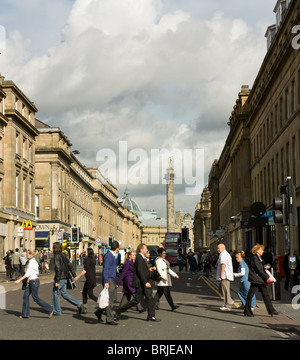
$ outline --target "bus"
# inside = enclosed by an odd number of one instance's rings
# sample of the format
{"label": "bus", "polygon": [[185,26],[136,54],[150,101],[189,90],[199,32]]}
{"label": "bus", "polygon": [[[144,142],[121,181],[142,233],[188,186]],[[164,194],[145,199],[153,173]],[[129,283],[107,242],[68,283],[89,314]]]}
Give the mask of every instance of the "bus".
{"label": "bus", "polygon": [[165,238],[164,247],[166,251],[166,260],[172,265],[177,265],[178,263],[178,254],[180,250],[184,255],[185,253],[185,247],[182,247],[178,246],[181,241],[181,233],[176,233],[168,232],[170,233],[165,233]]}

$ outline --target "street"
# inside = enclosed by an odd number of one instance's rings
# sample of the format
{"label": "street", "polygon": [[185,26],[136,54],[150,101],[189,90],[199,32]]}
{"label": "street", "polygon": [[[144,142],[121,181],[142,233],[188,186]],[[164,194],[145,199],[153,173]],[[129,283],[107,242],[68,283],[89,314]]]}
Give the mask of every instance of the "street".
{"label": "street", "polygon": [[[133,308],[123,314],[117,326],[108,326],[99,322],[93,313],[97,305],[89,299],[88,304],[88,313],[83,315],[77,315],[77,309],[61,298],[62,316],[54,316],[50,320],[42,309],[30,299],[31,319],[19,319],[21,312],[23,292],[20,285],[16,285],[12,282],[0,284],[7,289],[6,298],[6,309],[0,310],[0,340],[140,340],[158,340],[162,341],[175,340],[187,341],[192,340],[268,340],[299,339],[298,331],[287,335],[280,330],[287,321],[287,317],[280,315],[273,318],[268,316],[262,302],[258,302],[258,306],[254,311],[257,316],[250,318],[244,318],[243,310],[236,308],[240,304],[236,293],[232,291],[232,295],[235,300],[235,305],[231,311],[223,312],[219,309],[222,304],[222,300],[212,275],[208,277],[202,276],[200,281],[195,278],[188,282],[188,274],[183,272],[178,280],[174,280],[171,292],[174,302],[181,306],[175,312],[171,310],[165,298],[161,297],[160,309],[156,311],[156,317],[162,320],[158,323],[151,323],[146,321],[146,313],[139,313]],[[51,304],[52,294],[52,275],[41,276],[40,298]],[[84,282],[83,277],[77,284],[77,289],[68,291],[77,299],[81,299],[81,292]],[[98,295],[102,289],[102,285],[97,285],[94,293]],[[118,303],[122,296],[122,287],[118,287]],[[100,284],[100,272],[96,283]]]}

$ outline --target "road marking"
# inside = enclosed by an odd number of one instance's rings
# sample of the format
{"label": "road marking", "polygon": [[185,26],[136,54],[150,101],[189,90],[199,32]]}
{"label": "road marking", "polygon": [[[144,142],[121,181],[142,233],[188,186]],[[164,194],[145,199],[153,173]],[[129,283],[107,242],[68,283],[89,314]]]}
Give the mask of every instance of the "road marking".
{"label": "road marking", "polygon": [[[202,276],[201,279],[203,279],[208,286],[219,296],[223,299],[224,299],[223,295],[219,292],[219,288],[216,284],[206,277],[204,276]],[[239,308],[239,303],[238,305],[235,301],[234,304],[234,306],[237,308]]]}

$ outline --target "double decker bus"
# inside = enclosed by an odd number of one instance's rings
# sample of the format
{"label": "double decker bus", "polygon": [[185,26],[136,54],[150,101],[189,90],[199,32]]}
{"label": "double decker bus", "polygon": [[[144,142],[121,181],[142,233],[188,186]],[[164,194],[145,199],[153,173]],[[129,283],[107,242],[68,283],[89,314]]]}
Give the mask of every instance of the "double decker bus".
{"label": "double decker bus", "polygon": [[173,265],[177,265],[178,263],[178,255],[180,251],[184,254],[185,253],[185,249],[186,248],[182,247],[181,240],[181,233],[171,232],[167,232],[169,233],[165,233],[165,238],[164,247],[166,251],[166,258],[172,266]]}

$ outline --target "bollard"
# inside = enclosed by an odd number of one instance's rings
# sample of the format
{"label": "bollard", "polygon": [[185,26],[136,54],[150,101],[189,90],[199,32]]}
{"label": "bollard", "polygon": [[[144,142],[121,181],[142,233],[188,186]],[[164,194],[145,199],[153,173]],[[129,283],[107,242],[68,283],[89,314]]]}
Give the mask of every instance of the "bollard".
{"label": "bollard", "polygon": [[2,286],[0,286],[0,309],[5,310],[6,308],[6,292],[4,287]]}

